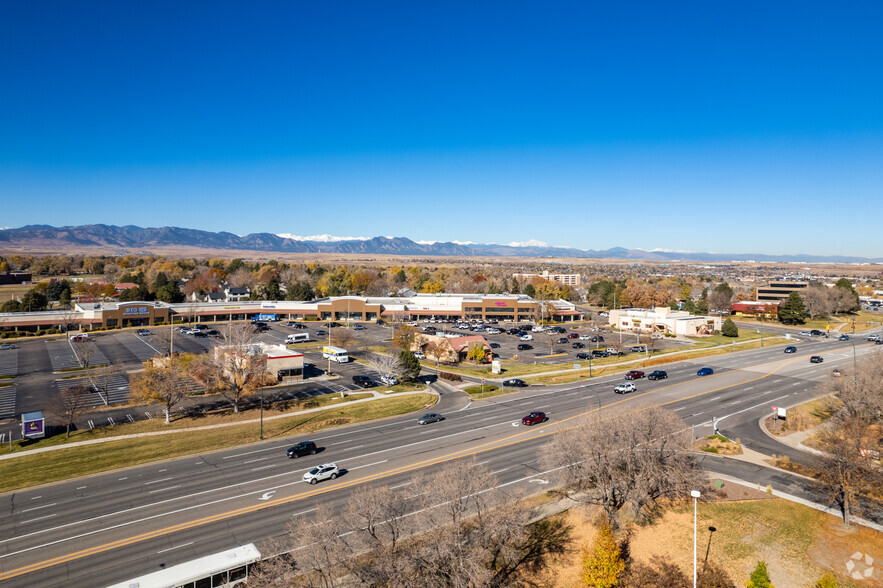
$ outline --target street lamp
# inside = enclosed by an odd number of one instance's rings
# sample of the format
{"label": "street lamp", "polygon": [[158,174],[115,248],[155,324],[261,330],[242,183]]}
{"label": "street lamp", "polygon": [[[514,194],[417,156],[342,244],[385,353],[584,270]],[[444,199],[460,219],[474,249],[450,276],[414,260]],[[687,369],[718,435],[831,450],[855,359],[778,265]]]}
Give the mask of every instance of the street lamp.
{"label": "street lamp", "polygon": [[693,546],[693,588],[696,588],[697,582],[697,508],[697,499],[701,496],[701,492],[697,490],[691,490],[690,494],[694,501],[694,523]]}

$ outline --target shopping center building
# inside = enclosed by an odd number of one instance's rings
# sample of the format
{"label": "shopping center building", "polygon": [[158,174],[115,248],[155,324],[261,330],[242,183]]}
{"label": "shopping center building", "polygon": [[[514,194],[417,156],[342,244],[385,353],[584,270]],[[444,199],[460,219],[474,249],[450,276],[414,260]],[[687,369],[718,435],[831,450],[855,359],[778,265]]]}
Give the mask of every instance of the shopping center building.
{"label": "shopping center building", "polygon": [[525,295],[443,294],[417,294],[405,297],[367,297],[351,296],[324,298],[308,302],[286,301],[192,302],[176,304],[157,302],[119,302],[77,303],[72,310],[0,314],[0,331],[17,330],[36,331],[66,326],[86,330],[97,328],[116,328],[138,326],[155,326],[164,324],[248,320],[258,318],[266,320],[326,320],[359,322],[390,321],[408,321],[430,319],[490,320],[521,322],[533,322],[540,318],[561,322],[581,320],[584,314],[572,303],[564,300],[539,302]]}

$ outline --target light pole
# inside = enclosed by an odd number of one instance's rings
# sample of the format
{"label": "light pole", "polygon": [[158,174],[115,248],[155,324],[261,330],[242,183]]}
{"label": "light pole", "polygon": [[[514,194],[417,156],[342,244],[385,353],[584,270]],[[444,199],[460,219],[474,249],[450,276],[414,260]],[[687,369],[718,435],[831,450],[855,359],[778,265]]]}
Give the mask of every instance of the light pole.
{"label": "light pole", "polygon": [[690,494],[694,501],[694,523],[693,546],[693,588],[696,588],[697,582],[697,509],[697,501],[701,494],[699,490],[691,490]]}

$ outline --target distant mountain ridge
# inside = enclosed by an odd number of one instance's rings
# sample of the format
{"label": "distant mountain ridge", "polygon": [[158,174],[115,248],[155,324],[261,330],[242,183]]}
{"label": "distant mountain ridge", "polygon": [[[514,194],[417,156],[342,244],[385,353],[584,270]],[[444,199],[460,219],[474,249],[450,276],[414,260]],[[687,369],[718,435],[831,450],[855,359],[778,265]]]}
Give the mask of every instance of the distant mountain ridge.
{"label": "distant mountain ridge", "polygon": [[718,262],[741,261],[819,263],[882,263],[883,259],[846,256],[743,254],[731,254],[631,249],[616,247],[604,250],[586,250],[542,245],[460,244],[452,242],[419,243],[405,237],[375,237],[368,239],[331,240],[324,234],[321,241],[300,240],[269,233],[255,233],[243,236],[227,232],[214,232],[176,227],[144,228],[132,225],[120,226],[95,224],[91,225],[56,227],[45,225],[29,225],[18,228],[0,229],[0,248],[31,248],[38,250],[73,252],[80,248],[96,247],[143,251],[155,247],[191,247],[212,250],[239,250],[286,253],[322,253],[474,257],[479,256],[506,257],[554,257],[612,259],[629,259],[637,261],[695,261]]}

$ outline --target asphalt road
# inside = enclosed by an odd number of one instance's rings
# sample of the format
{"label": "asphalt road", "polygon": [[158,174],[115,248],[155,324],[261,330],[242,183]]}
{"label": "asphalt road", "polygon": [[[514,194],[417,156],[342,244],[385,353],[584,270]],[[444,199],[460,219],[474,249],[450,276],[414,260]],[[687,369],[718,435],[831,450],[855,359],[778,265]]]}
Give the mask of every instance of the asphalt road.
{"label": "asphalt road", "polygon": [[[845,367],[853,358],[853,345],[831,340],[802,342],[796,355],[784,355],[780,347],[739,352],[666,366],[670,378],[655,382],[637,380],[638,392],[621,397],[611,392],[622,376],[605,377],[578,386],[532,387],[517,393],[471,403],[460,393],[445,393],[435,410],[447,416],[445,421],[425,426],[416,425],[415,415],[324,431],[313,438],[324,450],[316,457],[288,460],[283,451],[298,438],[277,439],[244,447],[143,466],[0,496],[0,579],[12,586],[51,585],[89,586],[121,580],[244,543],[259,543],[282,532],[289,519],[311,512],[319,500],[340,508],[354,489],[372,484],[408,485],[415,470],[429,471],[448,461],[466,459],[487,465],[501,482],[540,491],[547,476],[538,457],[548,435],[575,423],[579,416],[600,406],[662,404],[677,412],[700,435],[710,434],[712,417],[720,418],[723,431],[733,428],[747,447],[756,442],[741,429],[769,412],[771,405],[790,406],[818,395],[817,386],[835,366]],[[345,472],[339,479],[310,486],[301,481],[301,474],[315,464],[334,460]],[[531,410],[543,410],[551,418],[546,424],[527,428],[519,425],[519,418]],[[878,351],[873,345],[856,344],[857,357]],[[713,376],[696,377],[696,369],[707,365],[715,369]],[[812,354],[824,355],[825,364],[808,363]]]}

